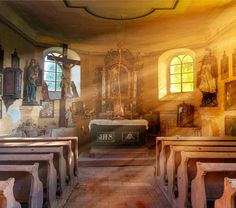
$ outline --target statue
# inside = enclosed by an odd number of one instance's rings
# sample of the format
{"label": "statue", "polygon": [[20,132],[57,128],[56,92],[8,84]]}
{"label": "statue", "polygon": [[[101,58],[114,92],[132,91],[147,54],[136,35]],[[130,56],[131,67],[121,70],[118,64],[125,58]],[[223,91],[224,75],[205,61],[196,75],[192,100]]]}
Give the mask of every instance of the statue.
{"label": "statue", "polygon": [[39,75],[39,66],[36,60],[35,59],[31,59],[30,64],[25,70],[24,81],[25,82],[24,85],[24,105],[38,105],[38,104],[36,100],[36,96],[37,86]]}
{"label": "statue", "polygon": [[210,49],[206,49],[206,54],[203,58],[202,62],[201,67],[198,78],[199,78],[198,86],[201,92],[202,92],[202,96],[201,107],[205,107],[209,106],[210,107],[217,106],[217,94],[216,96],[217,90],[217,84],[216,82],[218,74],[217,71],[216,59],[215,58],[211,53],[211,51]]}
{"label": "statue", "polygon": [[46,82],[44,81],[43,80],[42,89],[42,97],[44,101],[49,101],[50,100],[49,95],[48,86]]}

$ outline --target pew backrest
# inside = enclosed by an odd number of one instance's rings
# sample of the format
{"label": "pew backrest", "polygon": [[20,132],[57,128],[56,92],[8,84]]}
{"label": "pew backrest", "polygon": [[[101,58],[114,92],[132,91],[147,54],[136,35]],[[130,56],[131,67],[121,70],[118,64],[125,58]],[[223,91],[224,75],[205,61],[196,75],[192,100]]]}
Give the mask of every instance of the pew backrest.
{"label": "pew backrest", "polygon": [[15,179],[14,178],[10,178],[4,181],[0,181],[0,207],[3,208],[21,208],[21,207],[20,203],[16,201],[13,192],[13,188],[15,181]]}

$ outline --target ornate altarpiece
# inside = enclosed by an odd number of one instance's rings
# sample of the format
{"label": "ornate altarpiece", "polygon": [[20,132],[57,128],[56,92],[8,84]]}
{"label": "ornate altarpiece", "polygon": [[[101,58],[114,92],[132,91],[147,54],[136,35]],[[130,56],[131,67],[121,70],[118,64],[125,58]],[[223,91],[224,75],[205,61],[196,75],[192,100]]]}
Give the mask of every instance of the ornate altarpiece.
{"label": "ornate altarpiece", "polygon": [[138,98],[136,98],[140,96],[139,89],[140,91],[140,70],[143,68],[139,61],[139,57],[132,54],[128,49],[123,49],[119,48],[116,50],[112,50],[108,51],[104,59],[104,66],[98,69],[98,96],[100,99],[100,103],[97,110],[99,118],[112,118],[120,116],[130,119],[137,118],[138,116]]}

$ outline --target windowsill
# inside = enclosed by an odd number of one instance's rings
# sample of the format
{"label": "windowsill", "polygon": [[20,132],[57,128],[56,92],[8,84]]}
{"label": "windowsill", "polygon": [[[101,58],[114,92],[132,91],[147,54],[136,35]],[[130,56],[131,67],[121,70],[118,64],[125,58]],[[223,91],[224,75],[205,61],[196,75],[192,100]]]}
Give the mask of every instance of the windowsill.
{"label": "windowsill", "polygon": [[158,99],[161,101],[174,101],[172,100],[181,101],[191,99],[195,98],[194,97],[194,93],[195,95],[194,91],[190,92],[186,92],[174,93],[169,93],[163,97]]}

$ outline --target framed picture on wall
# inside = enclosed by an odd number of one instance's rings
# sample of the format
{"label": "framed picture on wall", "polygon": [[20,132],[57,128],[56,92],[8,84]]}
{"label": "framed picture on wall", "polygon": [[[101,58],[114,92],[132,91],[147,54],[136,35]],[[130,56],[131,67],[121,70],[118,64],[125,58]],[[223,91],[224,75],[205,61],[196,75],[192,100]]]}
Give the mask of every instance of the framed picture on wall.
{"label": "framed picture on wall", "polygon": [[72,105],[72,111],[73,115],[77,115],[82,116],[84,115],[84,103],[81,101],[76,101],[78,102],[73,102]]}
{"label": "framed picture on wall", "polygon": [[236,80],[226,83],[225,84],[225,110],[236,110]]}
{"label": "framed picture on wall", "polygon": [[236,136],[236,116],[226,116],[225,119],[225,135],[228,136]]}
{"label": "framed picture on wall", "polygon": [[0,100],[0,119],[2,119],[2,100]]}
{"label": "framed picture on wall", "polygon": [[232,55],[232,66],[233,72],[233,76],[236,76],[236,48],[235,51]]}
{"label": "framed picture on wall", "polygon": [[228,62],[229,64],[229,59],[225,52],[225,50],[222,58],[221,61],[221,78],[222,80],[228,78],[229,76],[229,66]]}
{"label": "framed picture on wall", "polygon": [[0,73],[0,96],[4,95],[3,94],[3,74]]}
{"label": "framed picture on wall", "polygon": [[54,116],[54,101],[45,101],[41,100],[40,103],[40,104],[42,107],[42,109],[40,111],[40,118],[53,118]]}

